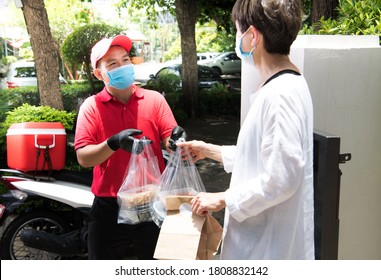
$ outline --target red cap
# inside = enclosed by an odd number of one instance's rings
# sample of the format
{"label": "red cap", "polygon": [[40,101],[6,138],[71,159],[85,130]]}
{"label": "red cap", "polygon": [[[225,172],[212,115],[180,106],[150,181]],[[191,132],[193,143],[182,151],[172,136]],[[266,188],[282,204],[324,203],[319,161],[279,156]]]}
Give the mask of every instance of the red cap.
{"label": "red cap", "polygon": [[91,62],[93,69],[96,69],[97,63],[107,52],[111,46],[118,46],[122,47],[128,52],[130,52],[132,46],[132,42],[130,38],[124,35],[118,35],[113,38],[105,38],[97,42],[93,47],[91,53]]}

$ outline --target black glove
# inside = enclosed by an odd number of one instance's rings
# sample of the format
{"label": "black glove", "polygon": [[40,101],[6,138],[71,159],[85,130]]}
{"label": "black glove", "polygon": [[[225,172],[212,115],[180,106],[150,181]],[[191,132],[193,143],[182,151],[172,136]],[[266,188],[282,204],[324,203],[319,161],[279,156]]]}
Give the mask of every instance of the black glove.
{"label": "black glove", "polygon": [[185,130],[181,127],[179,126],[177,126],[173,128],[172,133],[169,140],[169,148],[174,151],[176,151],[177,145],[176,147],[176,142],[181,138],[185,140],[186,140],[186,134]]}
{"label": "black glove", "polygon": [[126,129],[114,135],[107,139],[107,143],[110,148],[114,151],[118,150],[120,148],[131,153],[135,138],[134,139],[133,135],[139,135],[143,132],[141,130],[133,129]]}

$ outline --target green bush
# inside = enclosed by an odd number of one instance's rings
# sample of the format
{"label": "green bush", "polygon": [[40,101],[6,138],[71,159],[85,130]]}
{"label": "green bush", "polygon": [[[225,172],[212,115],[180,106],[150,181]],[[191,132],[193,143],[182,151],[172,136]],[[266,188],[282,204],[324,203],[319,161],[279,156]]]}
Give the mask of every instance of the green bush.
{"label": "green bush", "polygon": [[[70,112],[78,112],[79,107],[85,99],[91,95],[92,90],[90,85],[87,81],[85,82],[73,83],[65,85],[61,85],[62,96],[64,108],[65,111]],[[102,90],[105,84],[101,81],[94,82],[96,89],[96,93]]]}
{"label": "green bush", "polygon": [[1,59],[1,63],[7,66],[7,67],[12,63],[18,60],[15,56],[6,56]]}
{"label": "green bush", "polygon": [[65,61],[73,66],[77,65],[77,67],[83,63],[87,66],[85,68],[88,76],[91,77],[90,56],[91,50],[95,43],[101,39],[105,37],[111,38],[116,35],[121,33],[123,29],[103,23],[89,23],[75,28],[72,33],[67,36],[63,43],[61,47],[61,52]]}
{"label": "green bush", "polygon": [[[0,121],[4,121],[6,112],[14,109],[26,103],[33,106],[40,106],[40,98],[38,92],[37,87],[33,86],[29,86],[27,87],[19,87],[10,89],[6,89],[0,90]],[[86,98],[91,94],[92,90],[90,85],[87,81],[85,82],[78,82],[67,84],[61,85],[62,98],[65,111],[70,112],[77,112],[82,102]],[[97,81],[95,84],[97,92],[101,91],[104,86],[103,82]]]}
{"label": "green bush", "polygon": [[155,90],[163,94],[166,94],[177,93],[181,92],[181,82],[182,82],[180,77],[172,73],[167,73],[169,74],[162,75],[157,78],[159,79],[150,79],[147,83],[147,84],[143,86],[144,88],[151,89]]}
{"label": "green bush", "polygon": [[183,95],[181,91],[176,91],[174,92],[165,92],[163,93],[174,115],[176,120],[179,125],[183,125],[186,121],[187,119],[187,115],[183,105]]}
{"label": "green bush", "polygon": [[200,114],[204,117],[208,115],[212,115],[229,116],[239,117],[240,113],[240,109],[241,95],[238,93],[228,91],[225,86],[221,84],[218,84],[209,89],[204,89],[199,92],[198,104],[198,110]]}
{"label": "green bush", "polygon": [[59,110],[52,108],[48,106],[35,106],[27,104],[23,104],[12,111],[7,113],[7,116],[4,122],[1,126],[2,129],[9,129],[10,125],[15,123],[30,122],[61,122],[66,130],[72,131],[74,126],[75,113],[69,113],[63,110]]}
{"label": "green bush", "polygon": [[14,109],[20,106],[25,103],[32,105],[37,106],[40,104],[40,98],[38,92],[37,87],[33,86],[28,86],[26,87],[20,87],[0,90],[0,95],[1,99],[0,103],[2,107],[7,108],[10,110]]}
{"label": "green bush", "polygon": [[305,26],[301,33],[304,34],[325,34],[332,35],[336,34],[349,35],[377,35],[381,34],[381,0],[366,1],[350,0],[339,0],[339,4],[337,9],[338,13],[337,19],[328,19],[322,18],[316,26],[309,27]]}

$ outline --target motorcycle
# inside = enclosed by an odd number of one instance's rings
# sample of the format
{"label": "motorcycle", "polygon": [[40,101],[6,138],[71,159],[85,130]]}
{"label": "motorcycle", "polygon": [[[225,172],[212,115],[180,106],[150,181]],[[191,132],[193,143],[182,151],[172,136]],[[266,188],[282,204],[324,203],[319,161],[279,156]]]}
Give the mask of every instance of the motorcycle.
{"label": "motorcycle", "polygon": [[12,169],[0,169],[0,181],[9,190],[0,195],[0,259],[22,260],[31,259],[35,260],[44,259],[76,259],[87,258],[87,221],[94,196],[90,190],[92,171],[81,171],[65,170],[35,173],[30,173]]}
{"label": "motorcycle", "polygon": [[[91,191],[92,171],[85,171],[65,170],[53,171],[25,172],[13,169],[0,169],[0,182],[9,190],[0,195],[0,259],[21,260],[38,260],[43,259],[47,260],[58,259],[87,259],[87,223],[94,196]],[[166,150],[162,150],[165,163],[169,158],[169,154]],[[129,258],[135,256],[125,256]]]}

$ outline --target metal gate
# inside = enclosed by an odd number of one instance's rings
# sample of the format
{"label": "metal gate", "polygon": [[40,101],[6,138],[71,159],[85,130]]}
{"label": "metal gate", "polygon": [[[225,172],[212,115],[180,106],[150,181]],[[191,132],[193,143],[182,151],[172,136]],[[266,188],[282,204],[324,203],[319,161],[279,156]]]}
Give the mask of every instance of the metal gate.
{"label": "metal gate", "polygon": [[338,165],[351,160],[351,154],[340,154],[340,137],[321,131],[315,130],[314,135],[314,206],[315,212],[314,216],[315,222],[315,259],[328,260],[333,260],[338,258],[339,217],[340,181],[342,173]]}

